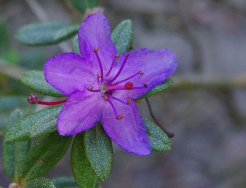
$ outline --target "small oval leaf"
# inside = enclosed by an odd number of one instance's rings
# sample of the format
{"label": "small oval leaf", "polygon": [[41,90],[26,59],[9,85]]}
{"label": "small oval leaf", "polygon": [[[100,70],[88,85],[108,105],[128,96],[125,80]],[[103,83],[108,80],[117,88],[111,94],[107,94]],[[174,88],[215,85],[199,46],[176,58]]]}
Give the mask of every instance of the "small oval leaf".
{"label": "small oval leaf", "polygon": [[75,177],[70,176],[72,177],[60,177],[52,179],[52,181],[54,184],[56,188],[78,188],[78,186],[74,178]]}
{"label": "small oval leaf", "polygon": [[98,0],[71,0],[72,4],[80,11],[83,13],[88,9],[91,9],[97,6],[98,4]]}
{"label": "small oval leaf", "polygon": [[105,132],[101,124],[102,123],[99,123],[92,128],[85,131],[85,139],[86,153],[92,167],[99,178],[99,179],[104,180],[109,176],[112,164],[113,157],[113,153],[112,142]]}
{"label": "small oval leaf", "polygon": [[79,44],[78,39],[78,35],[77,35],[73,38],[72,45],[72,51],[78,54],[80,54]]}
{"label": "small oval leaf", "polygon": [[71,37],[76,34],[80,26],[80,25],[76,24],[72,24],[56,22],[44,22],[40,23],[35,23],[27,25],[24,26],[19,29],[18,30],[16,34],[16,38],[20,43],[31,46],[37,46],[55,44],[65,40]]}
{"label": "small oval leaf", "polygon": [[44,76],[44,72],[42,71],[32,70],[30,71],[26,71],[20,78],[20,82],[29,88],[33,90],[42,94],[51,96],[56,97],[63,97],[66,95],[64,95],[60,92],[54,88],[49,84],[46,81]]}
{"label": "small oval leaf", "polygon": [[41,177],[42,178],[35,179],[26,183],[23,187],[24,188],[56,188],[52,181],[48,179]]}
{"label": "small oval leaf", "polygon": [[[15,183],[19,183],[19,182],[21,175],[21,171],[23,163],[30,148],[30,140],[24,140],[26,141],[21,141],[8,143],[4,143],[3,146],[3,162],[6,173]],[[19,110],[18,109],[14,111],[11,114],[8,122],[6,128],[7,129],[11,128],[15,123],[23,117],[23,113]]]}
{"label": "small oval leaf", "polygon": [[144,118],[144,121],[146,128],[148,140],[149,138],[151,145],[151,150],[154,151],[165,151],[170,149],[171,148],[171,144],[169,139],[167,135],[165,134],[163,130],[162,130],[156,125],[152,122],[147,119]]}
{"label": "small oval leaf", "polygon": [[111,38],[117,49],[118,54],[121,54],[125,52],[130,51],[132,47],[133,35],[133,29],[131,20],[124,20],[116,27],[112,33]]}
{"label": "small oval leaf", "polygon": [[56,132],[44,136],[39,139],[30,150],[26,158],[25,162],[23,166],[22,177],[29,181],[33,179],[37,178],[41,176],[47,172],[50,169],[63,157],[70,145],[72,140],[72,136],[61,136]]}
{"label": "small oval leaf", "polygon": [[61,111],[62,105],[60,105],[53,108],[51,108],[34,113],[22,119],[15,124],[8,130],[7,131],[5,135],[4,142],[19,141],[40,136],[49,133],[56,131],[56,124],[58,115]]}
{"label": "small oval leaf", "polygon": [[167,78],[165,81],[157,85],[151,89],[151,90],[140,97],[137,99],[141,99],[149,97],[153,95],[155,95],[169,88],[173,85],[173,80],[172,82],[171,78]]}
{"label": "small oval leaf", "polygon": [[84,137],[84,132],[81,133],[76,135],[73,144],[71,154],[71,159],[73,174],[77,183],[78,184],[80,188],[84,188],[95,187],[97,183],[98,179],[98,177],[97,176],[92,168],[88,158],[87,158],[85,146]]}

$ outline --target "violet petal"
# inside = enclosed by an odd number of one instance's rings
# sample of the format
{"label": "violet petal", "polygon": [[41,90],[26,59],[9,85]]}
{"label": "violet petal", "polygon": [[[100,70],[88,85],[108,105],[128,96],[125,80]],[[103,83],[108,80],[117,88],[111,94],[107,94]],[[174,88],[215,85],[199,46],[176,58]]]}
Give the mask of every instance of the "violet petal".
{"label": "violet petal", "polygon": [[[138,49],[133,51],[128,52],[129,56],[123,70],[118,78],[113,82],[115,83],[122,80],[135,74],[139,71],[143,71],[143,75],[139,75],[127,81],[120,84],[120,85],[124,85],[124,83],[129,82],[133,82],[134,87],[140,87],[144,85],[142,84],[146,84],[149,86],[145,89],[131,90],[116,92],[120,95],[126,95],[134,99],[135,99],[141,96],[152,88],[156,85],[164,81],[172,74],[173,74],[177,66],[176,56],[170,49],[165,49],[158,51],[147,49]],[[120,56],[118,63],[114,69],[119,69],[125,57],[126,52]]]}
{"label": "violet petal", "polygon": [[102,122],[104,129],[107,134],[114,142],[127,151],[131,153],[135,153],[137,155],[147,155],[151,152],[151,148],[150,143],[147,137],[146,130],[143,119],[140,115],[137,107],[134,102],[128,105],[122,103],[115,100],[112,100],[116,108],[118,115],[123,115],[123,119],[116,119],[114,112],[112,108],[109,103],[105,105],[105,109],[104,109],[102,118]]}
{"label": "violet petal", "polygon": [[96,76],[88,66],[87,67],[88,61],[77,54],[72,52],[70,53],[63,53],[58,55],[58,56],[51,58],[45,63],[44,68],[45,78],[48,83],[62,93],[66,95],[70,95],[73,91],[78,90],[83,91],[87,86],[92,84],[94,80],[95,83],[96,81]]}
{"label": "violet petal", "polygon": [[81,26],[78,33],[80,51],[82,56],[90,61],[92,66],[97,68],[98,71],[100,68],[93,49],[97,48],[99,49],[98,54],[103,66],[104,74],[106,74],[110,68],[112,62],[114,57],[117,53],[117,52],[116,48],[111,39],[111,35],[110,28],[108,21],[103,14],[99,13],[95,13],[88,16]]}
{"label": "violet petal", "polygon": [[70,95],[57,119],[57,127],[59,134],[63,136],[74,135],[86,130],[94,126],[101,118],[101,104],[98,103],[103,100],[99,100],[99,98],[101,99],[100,95],[96,95],[88,91],[84,92],[76,91]]}

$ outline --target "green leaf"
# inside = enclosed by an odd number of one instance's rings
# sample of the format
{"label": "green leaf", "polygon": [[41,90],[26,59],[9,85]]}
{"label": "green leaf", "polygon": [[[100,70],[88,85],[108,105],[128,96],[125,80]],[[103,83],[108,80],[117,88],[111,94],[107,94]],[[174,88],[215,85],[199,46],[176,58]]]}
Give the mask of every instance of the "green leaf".
{"label": "green leaf", "polygon": [[56,178],[52,179],[52,181],[54,184],[56,188],[78,188],[78,186],[74,178],[75,177],[58,177],[60,178]]}
{"label": "green leaf", "polygon": [[22,177],[29,181],[33,179],[37,178],[41,176],[47,172],[50,169],[63,157],[70,145],[72,140],[72,136],[61,136],[56,132],[44,136],[39,139],[30,150],[26,158],[26,160],[23,166]]}
{"label": "green leaf", "polygon": [[64,95],[54,88],[49,84],[46,81],[44,76],[44,72],[42,71],[33,70],[29,71],[26,71],[20,78],[20,82],[29,88],[33,90],[42,94],[51,96],[56,97],[62,97],[66,96]]}
{"label": "green leaf", "polygon": [[[3,146],[3,158],[4,168],[6,172],[6,173],[14,182],[19,183],[19,179],[21,175],[21,171],[23,163],[30,148],[30,140],[26,140],[24,141],[14,142],[8,143],[4,143]],[[11,114],[8,122],[6,128],[7,129],[11,128],[17,121],[23,117],[23,113],[19,110],[18,109],[14,111]]]}
{"label": "green leaf", "polygon": [[24,26],[19,29],[18,30],[16,34],[16,39],[21,43],[27,45],[33,46],[37,46],[55,44],[65,40],[71,37],[76,34],[80,26],[80,25],[76,24],[72,24],[56,22],[42,22],[40,23],[35,23],[27,25]]}
{"label": "green leaf", "polygon": [[36,137],[49,133],[56,131],[56,124],[58,115],[61,111],[62,105],[60,105],[53,108],[46,109],[32,114],[22,119],[15,124],[7,131],[5,135],[4,142],[18,141]]}
{"label": "green leaf", "polygon": [[78,39],[78,35],[77,35],[73,38],[72,45],[72,51],[78,54],[80,54],[79,44]]}
{"label": "green leaf", "polygon": [[76,136],[73,143],[71,154],[71,160],[73,173],[74,177],[80,188],[88,188],[95,187],[97,183],[98,179],[98,178],[91,166],[91,165],[88,158],[87,158],[85,146],[84,137],[84,132],[81,133],[76,135]]}
{"label": "green leaf", "polygon": [[104,180],[109,176],[112,164],[113,157],[113,153],[112,142],[105,132],[100,122],[97,125],[92,128],[85,131],[85,141],[86,153],[92,167],[99,178],[99,179]]}
{"label": "green leaf", "polygon": [[149,138],[151,145],[151,150],[154,151],[165,151],[170,149],[171,148],[171,144],[169,139],[167,135],[166,135],[162,129],[161,129],[156,125],[147,119],[144,118],[144,121],[146,128],[148,140]]}
{"label": "green leaf", "polygon": [[91,9],[97,6],[98,4],[98,0],[71,0],[72,4],[80,11],[83,13],[88,9]]}
{"label": "green leaf", "polygon": [[141,99],[149,97],[153,95],[155,95],[160,92],[169,88],[173,85],[173,80],[172,82],[171,78],[167,78],[165,81],[157,85],[151,89],[151,90],[140,97],[137,99]]}
{"label": "green leaf", "polygon": [[117,49],[119,55],[123,53],[131,50],[133,38],[133,29],[131,20],[124,20],[116,27],[112,33],[111,38]]}
{"label": "green leaf", "polygon": [[26,183],[23,187],[24,188],[56,188],[52,181],[48,179],[41,177],[42,178],[35,179]]}

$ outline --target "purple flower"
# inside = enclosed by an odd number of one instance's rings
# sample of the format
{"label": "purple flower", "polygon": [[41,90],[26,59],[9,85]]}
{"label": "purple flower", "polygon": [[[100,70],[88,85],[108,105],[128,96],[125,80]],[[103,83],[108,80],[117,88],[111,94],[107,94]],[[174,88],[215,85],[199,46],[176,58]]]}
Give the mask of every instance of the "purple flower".
{"label": "purple flower", "polygon": [[74,135],[91,128],[101,120],[104,129],[108,136],[117,144],[127,151],[139,155],[146,155],[150,153],[151,149],[150,143],[147,137],[145,125],[143,120],[133,99],[136,99],[152,89],[156,85],[162,82],[171,74],[176,70],[177,63],[175,54],[169,50],[165,49],[158,51],[147,49],[139,49],[118,55],[115,45],[112,43],[109,24],[107,19],[100,12],[89,16],[82,24],[78,32],[79,45],[81,56],[75,53],[63,53],[50,59],[45,63],[44,68],[45,77],[47,82],[62,93],[69,96],[57,120],[57,128],[60,135]]}

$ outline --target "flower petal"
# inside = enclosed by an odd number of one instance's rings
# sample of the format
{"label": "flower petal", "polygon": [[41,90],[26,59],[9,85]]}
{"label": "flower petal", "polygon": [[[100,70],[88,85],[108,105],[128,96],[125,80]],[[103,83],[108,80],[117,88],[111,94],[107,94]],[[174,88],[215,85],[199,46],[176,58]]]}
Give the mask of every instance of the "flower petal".
{"label": "flower petal", "polygon": [[114,104],[116,108],[117,113],[123,115],[123,119],[118,120],[115,116],[112,108],[107,101],[106,107],[103,112],[102,121],[103,126],[105,131],[110,138],[117,144],[127,151],[133,153],[137,155],[148,155],[151,151],[150,142],[147,137],[146,130],[143,119],[140,115],[137,106],[133,101],[130,105],[123,104],[115,100],[111,100]]}
{"label": "flower petal", "polygon": [[96,76],[88,66],[88,62],[78,54],[72,52],[70,53],[63,53],[58,55],[58,56],[51,58],[45,63],[44,68],[44,72],[46,80],[48,83],[62,93],[66,95],[70,95],[73,91],[78,90],[83,91],[87,85],[92,85],[94,81],[96,84],[97,80],[96,82],[97,77]]}
{"label": "flower petal", "polygon": [[[150,90],[156,85],[164,81],[172,74],[173,74],[177,66],[176,56],[170,49],[165,49],[158,51],[147,49],[138,49],[133,51],[128,52],[129,56],[123,70],[118,78],[113,82],[115,83],[131,76],[135,74],[139,71],[143,71],[143,75],[139,75],[127,81],[133,82],[134,87],[140,87],[144,84],[148,84],[148,88],[144,89],[131,90],[116,92],[120,95],[124,95],[127,91],[127,95],[132,98],[135,99],[141,96]],[[115,68],[117,70],[120,68],[123,61],[126,53],[125,53],[120,56],[118,63]],[[121,84],[124,85],[125,81]]]}
{"label": "flower petal", "polygon": [[78,33],[80,51],[82,56],[87,59],[90,60],[91,64],[93,67],[97,67],[98,70],[100,70],[99,64],[95,54],[94,49],[97,48],[99,49],[98,54],[103,66],[103,69],[105,73],[106,74],[110,68],[111,65],[114,57],[117,53],[117,52],[116,48],[111,39],[111,34],[109,25],[108,21],[103,14],[99,13],[95,13],[88,16],[81,26]]}
{"label": "flower petal", "polygon": [[98,100],[101,99],[100,95],[87,91],[85,92],[76,91],[70,95],[57,119],[57,127],[59,134],[64,136],[73,135],[77,134],[88,129],[92,127],[99,121],[100,121],[101,115],[101,106],[103,105],[98,104],[98,103],[103,100]]}

